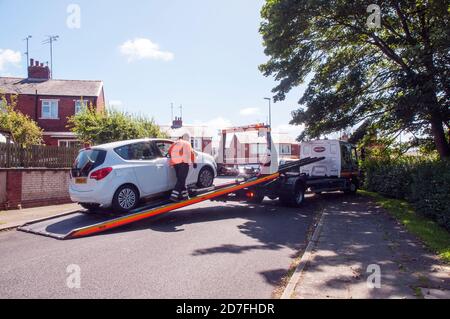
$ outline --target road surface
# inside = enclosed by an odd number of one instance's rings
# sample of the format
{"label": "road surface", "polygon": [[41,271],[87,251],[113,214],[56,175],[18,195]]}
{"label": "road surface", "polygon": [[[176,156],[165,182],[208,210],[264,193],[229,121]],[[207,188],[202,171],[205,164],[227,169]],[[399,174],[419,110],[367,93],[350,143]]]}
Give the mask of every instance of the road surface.
{"label": "road surface", "polygon": [[[63,241],[13,230],[0,233],[0,298],[198,298],[270,298],[298,252],[305,247],[308,229],[322,205],[318,197],[312,197],[302,209],[280,207],[276,201],[265,200],[265,205],[252,205],[236,203],[204,202],[152,219],[142,221],[92,237]],[[79,268],[80,288],[76,288],[78,282],[74,278]]]}

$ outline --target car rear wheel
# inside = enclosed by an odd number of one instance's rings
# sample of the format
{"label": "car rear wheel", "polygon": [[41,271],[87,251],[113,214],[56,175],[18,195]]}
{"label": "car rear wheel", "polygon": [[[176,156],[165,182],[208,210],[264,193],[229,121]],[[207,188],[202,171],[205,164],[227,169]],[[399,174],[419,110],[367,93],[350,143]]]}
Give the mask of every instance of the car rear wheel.
{"label": "car rear wheel", "polygon": [[83,207],[83,208],[87,210],[86,213],[92,213],[97,211],[98,209],[99,211],[100,206],[99,204],[89,203],[79,203],[79,205]]}
{"label": "car rear wheel", "polygon": [[122,185],[115,193],[113,199],[112,206],[115,211],[122,212],[126,212],[136,208],[139,202],[139,194],[136,188],[132,185]]}
{"label": "car rear wheel", "polygon": [[207,167],[203,167],[200,171],[198,176],[197,187],[200,188],[207,188],[212,186],[213,184],[214,178],[214,174],[211,168]]}

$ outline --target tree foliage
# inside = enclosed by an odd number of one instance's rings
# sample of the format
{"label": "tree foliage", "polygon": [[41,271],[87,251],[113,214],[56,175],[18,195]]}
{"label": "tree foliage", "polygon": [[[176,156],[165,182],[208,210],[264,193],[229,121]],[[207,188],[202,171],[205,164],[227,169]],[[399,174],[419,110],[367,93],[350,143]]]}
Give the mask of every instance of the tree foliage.
{"label": "tree foliage", "polygon": [[[417,137],[431,137],[441,157],[450,157],[449,142],[445,132],[450,128],[450,7],[447,0],[354,1],[334,0],[267,0],[261,12],[263,20],[260,29],[264,39],[265,53],[271,58],[259,68],[267,76],[273,75],[279,83],[273,90],[275,101],[283,100],[290,90],[304,82],[308,74],[314,75],[299,102],[302,106],[293,113],[292,124],[305,124],[306,128],[299,139],[314,138],[366,122],[364,129],[373,128],[381,135],[394,137],[401,132],[408,132]],[[370,28],[367,23],[371,13],[367,11],[369,3],[376,3],[381,9],[381,28]]]}
{"label": "tree foliage", "polygon": [[78,139],[86,143],[97,144],[101,144],[116,141],[150,137],[165,137],[164,133],[160,130],[159,126],[155,124],[153,120],[142,116],[137,116],[112,109],[101,111],[96,111],[94,107],[89,107],[76,115],[69,118],[69,127],[76,135]]}
{"label": "tree foliage", "polygon": [[17,103],[17,96],[11,95],[9,103],[5,96],[0,96],[0,129],[11,133],[13,142],[24,147],[31,145],[38,145],[42,143],[42,130],[29,116],[25,115],[16,109]]}

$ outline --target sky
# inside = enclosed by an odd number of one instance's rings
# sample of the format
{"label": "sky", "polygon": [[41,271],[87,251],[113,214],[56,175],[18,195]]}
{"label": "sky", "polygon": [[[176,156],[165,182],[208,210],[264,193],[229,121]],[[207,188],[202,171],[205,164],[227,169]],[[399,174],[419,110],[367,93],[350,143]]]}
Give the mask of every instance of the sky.
{"label": "sky", "polygon": [[[26,77],[26,43],[23,39],[31,34],[29,56],[44,63],[50,60],[49,45],[42,43],[48,35],[59,35],[53,47],[53,79],[103,80],[107,103],[118,109],[154,118],[158,124],[169,124],[171,119],[171,103],[174,103],[174,114],[180,116],[179,106],[183,105],[183,121],[187,124],[200,124],[221,127],[233,125],[245,125],[258,122],[268,122],[268,101],[263,97],[272,97],[271,89],[277,85],[274,79],[263,77],[257,66],[267,61],[258,29],[261,21],[260,12],[264,0],[148,0],[144,1],[78,0],[42,0],[38,1],[16,0],[0,0],[0,76]],[[301,86],[289,93],[285,101],[272,104],[272,127],[276,130],[296,136],[301,133],[301,128],[288,125],[292,111],[298,108],[298,102],[305,87]]]}

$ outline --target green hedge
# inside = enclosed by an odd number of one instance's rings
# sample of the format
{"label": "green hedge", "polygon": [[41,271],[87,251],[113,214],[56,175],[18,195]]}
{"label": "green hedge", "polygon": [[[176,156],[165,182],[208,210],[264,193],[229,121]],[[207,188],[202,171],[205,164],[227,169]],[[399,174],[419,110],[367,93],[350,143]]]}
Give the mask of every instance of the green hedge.
{"label": "green hedge", "polygon": [[403,158],[396,160],[368,160],[363,163],[364,177],[364,189],[376,192],[388,197],[402,199],[406,200],[414,205],[417,211],[435,220],[441,225],[450,231],[450,161],[446,160],[422,160],[411,158]]}

